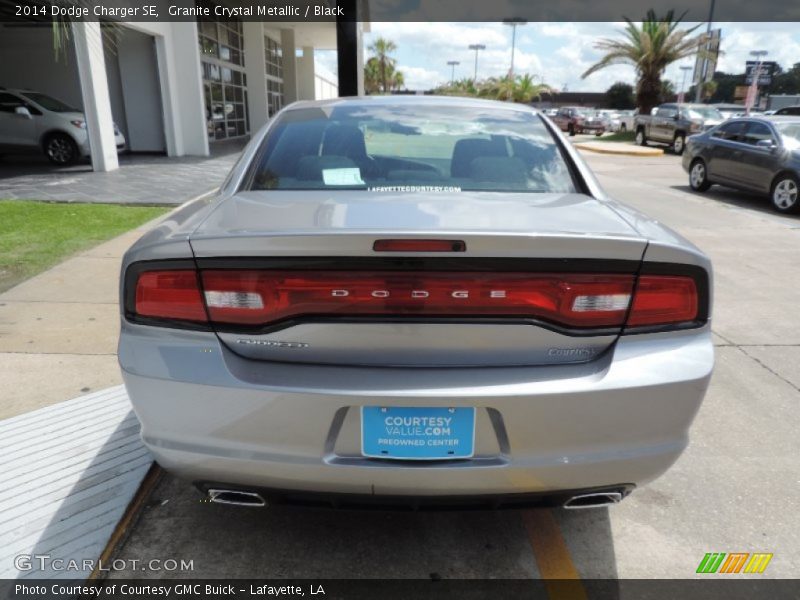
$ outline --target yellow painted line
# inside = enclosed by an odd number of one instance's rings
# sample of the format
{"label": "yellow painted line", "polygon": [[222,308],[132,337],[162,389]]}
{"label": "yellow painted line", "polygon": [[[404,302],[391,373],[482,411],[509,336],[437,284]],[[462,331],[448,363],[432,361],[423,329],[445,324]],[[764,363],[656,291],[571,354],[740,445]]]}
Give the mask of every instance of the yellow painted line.
{"label": "yellow painted line", "polygon": [[625,144],[617,142],[583,143],[579,142],[572,145],[577,148],[584,150],[602,154],[631,156],[646,157],[659,156],[664,154],[663,149],[658,148],[634,147],[637,149],[615,148],[615,144]]}
{"label": "yellow painted line", "polygon": [[140,513],[143,506],[158,482],[163,472],[157,463],[153,463],[143,479],[140,486],[113,532],[101,555],[95,568],[87,580],[94,581],[104,577],[99,569],[100,565],[110,565],[113,554],[133,523]]}
{"label": "yellow painted line", "polygon": [[522,513],[522,517],[537,564],[540,574],[548,593],[550,600],[587,600],[588,596],[572,559],[561,531],[551,510],[546,509],[540,510],[527,510]]}

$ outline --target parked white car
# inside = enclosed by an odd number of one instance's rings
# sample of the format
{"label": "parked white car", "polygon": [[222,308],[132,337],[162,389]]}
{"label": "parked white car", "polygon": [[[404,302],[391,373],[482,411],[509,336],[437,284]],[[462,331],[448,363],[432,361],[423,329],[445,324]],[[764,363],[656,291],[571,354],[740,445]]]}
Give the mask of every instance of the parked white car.
{"label": "parked white car", "polygon": [[[0,88],[0,154],[13,154],[37,152],[43,152],[52,163],[59,165],[70,165],[80,158],[90,156],[89,138],[86,128],[85,115],[79,110],[53,97],[36,91]],[[115,141],[118,153],[126,148],[126,140],[115,123],[114,126]]]}

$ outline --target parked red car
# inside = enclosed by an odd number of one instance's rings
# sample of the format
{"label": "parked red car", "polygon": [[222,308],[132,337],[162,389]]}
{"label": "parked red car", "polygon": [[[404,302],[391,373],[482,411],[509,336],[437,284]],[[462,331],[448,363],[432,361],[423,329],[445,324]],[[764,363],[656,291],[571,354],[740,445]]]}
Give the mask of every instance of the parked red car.
{"label": "parked red car", "polygon": [[604,118],[593,110],[579,107],[563,107],[558,109],[556,115],[551,118],[562,131],[567,131],[571,137],[577,133],[593,133],[597,136],[601,136],[608,128],[608,124]]}

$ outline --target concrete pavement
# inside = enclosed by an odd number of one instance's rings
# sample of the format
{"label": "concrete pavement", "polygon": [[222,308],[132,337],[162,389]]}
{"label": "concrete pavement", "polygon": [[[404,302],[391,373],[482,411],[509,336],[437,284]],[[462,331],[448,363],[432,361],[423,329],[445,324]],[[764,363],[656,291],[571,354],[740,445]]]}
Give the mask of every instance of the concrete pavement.
{"label": "concrete pavement", "polygon": [[[765,199],[715,187],[706,196],[690,192],[678,157],[670,155],[648,158],[586,154],[587,159],[608,192],[678,230],[713,257],[716,277],[713,328],[718,362],[709,392],[693,427],[689,449],[664,477],[637,491],[616,508],[595,510],[441,514],[367,513],[282,509],[242,509],[206,504],[188,484],[165,476],[118,556],[124,559],[163,557],[194,560],[193,577],[539,577],[577,573],[580,577],[661,578],[691,578],[706,552],[766,552],[775,554],[763,577],[795,577],[800,570],[800,527],[796,518],[800,505],[800,438],[797,434],[797,410],[800,405],[800,322],[796,307],[796,282],[800,277],[800,218],[772,214]],[[122,570],[121,577],[165,577],[173,574]]]}
{"label": "concrete pavement", "polygon": [[55,202],[69,202],[153,205],[177,205],[220,184],[231,169],[244,144],[240,139],[213,145],[213,154],[208,157],[186,157],[172,158],[159,155],[137,154],[120,156],[120,170],[95,174],[87,161],[66,167],[54,167],[42,156],[7,156],[0,158],[0,199],[32,199]]}

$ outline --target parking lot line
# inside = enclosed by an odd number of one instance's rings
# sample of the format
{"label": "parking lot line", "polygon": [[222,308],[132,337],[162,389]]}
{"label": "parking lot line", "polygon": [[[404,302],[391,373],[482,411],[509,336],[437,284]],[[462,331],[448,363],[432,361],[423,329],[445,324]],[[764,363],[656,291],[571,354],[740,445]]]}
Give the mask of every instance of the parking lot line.
{"label": "parking lot line", "polygon": [[522,512],[522,518],[536,561],[541,576],[551,600],[587,600],[586,592],[568,549],[561,531],[550,509],[528,510]]}

